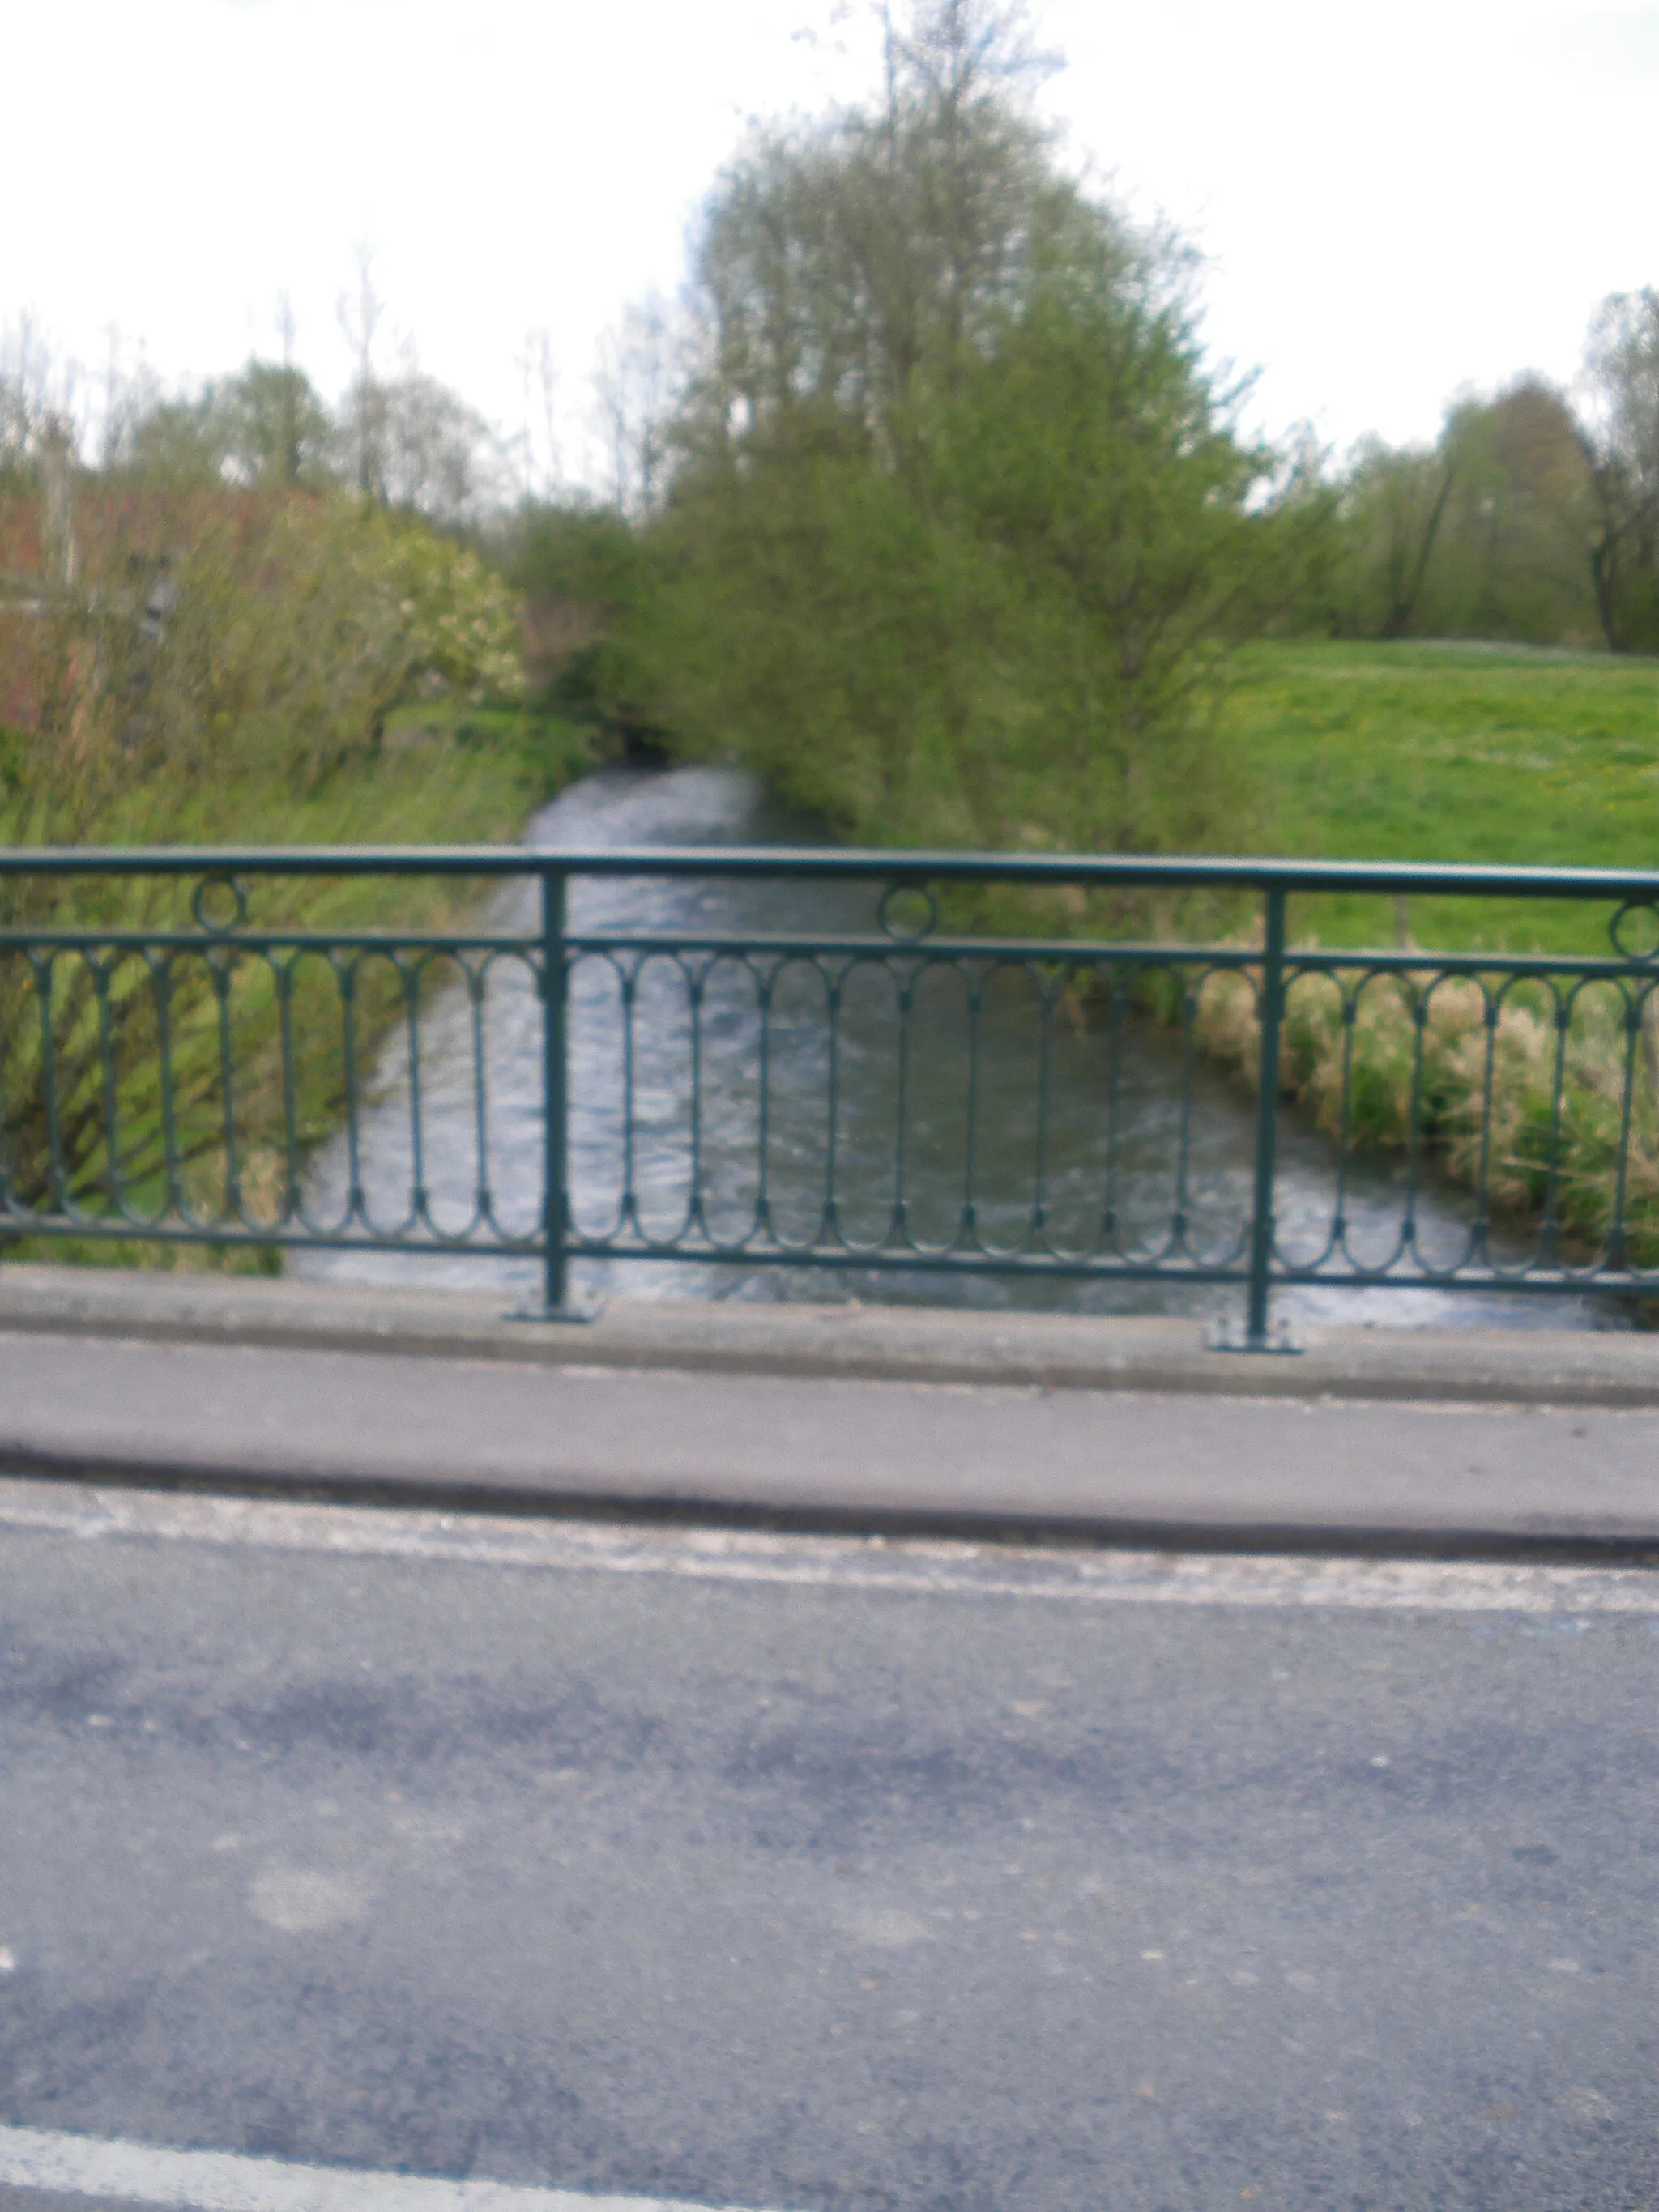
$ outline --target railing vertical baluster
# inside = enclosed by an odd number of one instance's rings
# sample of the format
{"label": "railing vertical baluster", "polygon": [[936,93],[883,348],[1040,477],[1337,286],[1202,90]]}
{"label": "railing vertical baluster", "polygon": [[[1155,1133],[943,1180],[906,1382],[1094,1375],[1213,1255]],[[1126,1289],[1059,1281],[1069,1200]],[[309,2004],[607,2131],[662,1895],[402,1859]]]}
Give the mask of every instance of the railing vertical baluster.
{"label": "railing vertical baluster", "polygon": [[[278,999],[283,1112],[284,1188],[281,1218],[283,1227],[301,1216],[302,1194],[293,1005],[295,972],[299,956],[294,952],[278,966],[272,961]],[[178,1167],[165,1024],[161,1021],[167,1003],[164,994],[157,1005],[161,1038],[169,1207],[177,1203]],[[163,970],[170,984],[170,971]]]}
{"label": "railing vertical baluster", "polygon": [[826,1091],[825,1182],[819,1237],[843,1247],[846,1241],[841,1228],[836,1173],[840,1103],[840,1027],[842,984],[850,969],[844,961],[835,975],[825,975],[828,1030],[828,1055]]}
{"label": "railing vertical baluster", "polygon": [[411,1175],[410,1226],[431,1228],[430,1194],[426,1178],[426,1140],[421,1059],[420,996],[425,964],[418,962],[407,970],[400,959],[393,963],[403,988],[409,1067],[409,1099]]}
{"label": "railing vertical baluster", "polygon": [[237,1123],[237,1095],[231,1000],[234,981],[234,956],[228,953],[213,959],[212,970],[216,1000],[221,1098],[221,1127],[225,1155],[222,1211],[226,1217],[246,1223],[243,1209],[240,1152]]}
{"label": "railing vertical baluster", "polygon": [[896,1108],[894,1195],[886,1243],[914,1245],[908,1217],[909,1153],[911,1127],[912,1018],[915,985],[921,969],[914,968],[906,975],[898,975],[889,962],[889,973],[894,975],[896,988],[898,1064]]}
{"label": "railing vertical baluster", "polygon": [[106,963],[99,963],[93,969],[98,1017],[98,1038],[105,1129],[107,1211],[118,1218],[125,1210],[119,1156],[120,1105],[109,994],[118,955]]}
{"label": "railing vertical baluster", "polygon": [[489,1082],[486,1061],[485,1010],[489,970],[487,961],[477,966],[464,960],[462,965],[468,997],[472,1071],[472,1109],[475,1132],[474,1158],[476,1179],[474,1201],[477,1224],[481,1226],[493,1223],[494,1209],[489,1130]]}
{"label": "railing vertical baluster", "polygon": [[708,1234],[704,1203],[703,1156],[703,1006],[705,987],[714,963],[706,959],[696,974],[683,959],[681,968],[685,979],[690,1031],[690,1088],[688,1106],[690,1127],[689,1200],[682,1235],[699,1231]]}
{"label": "railing vertical baluster", "polygon": [[983,996],[986,970],[982,965],[971,976],[969,986],[969,1053],[961,1233],[972,1251],[983,1252],[979,1224],[977,1181],[980,1102],[980,1066]]}
{"label": "railing vertical baluster", "polygon": [[348,1223],[369,1228],[363,1182],[356,1041],[356,993],[361,956],[357,954],[337,963],[335,971],[341,1010],[343,1068],[348,1164]]}
{"label": "railing vertical baluster", "polygon": [[636,1050],[635,1015],[641,957],[638,953],[629,956],[629,965],[618,970],[619,1011],[623,1045],[621,1103],[622,1186],[618,1216],[620,1225],[643,1235],[636,1181],[635,1107],[636,1103]]}
{"label": "railing vertical baluster", "polygon": [[1178,1130],[1174,1202],[1167,1252],[1190,1256],[1189,1231],[1191,1227],[1189,1208],[1194,1097],[1195,1080],[1196,1024],[1202,978],[1195,990],[1189,973],[1183,971],[1181,977],[1181,1014],[1182,1039],[1181,1113]]}
{"label": "railing vertical baluster", "polygon": [[567,1240],[568,1222],[568,1142],[567,970],[565,949],[566,877],[563,869],[547,867],[541,872],[542,984],[544,1001],[544,1309],[551,1316],[567,1311]]}
{"label": "railing vertical baluster", "polygon": [[56,957],[48,950],[39,961],[31,957],[40,1014],[42,1092],[46,1123],[49,1188],[53,1210],[62,1215],[70,1212],[63,1139],[63,1128],[53,1004],[57,970]]}
{"label": "railing vertical baluster", "polygon": [[1616,1176],[1613,1217],[1601,1264],[1610,1269],[1620,1269],[1627,1264],[1626,1221],[1630,1147],[1635,1087],[1637,1046],[1644,1024],[1644,1010],[1639,1002],[1632,1003],[1626,990],[1621,989],[1626,1043],[1622,1075],[1620,1134],[1616,1158]]}
{"label": "railing vertical baluster", "polygon": [[758,1061],[757,1146],[757,1182],[753,1223],[754,1232],[767,1242],[774,1242],[771,1218],[769,1171],[772,1060],[770,1029],[773,993],[780,966],[775,962],[763,975],[758,969],[752,969],[757,994]]}
{"label": "railing vertical baluster", "polygon": [[1569,1031],[1575,1005],[1575,994],[1565,993],[1552,978],[1552,993],[1556,1036],[1552,1082],[1544,1212],[1539,1231],[1538,1249],[1540,1259],[1551,1267],[1561,1264],[1559,1212],[1562,1176],[1562,1129],[1567,1069],[1566,1054]]}
{"label": "railing vertical baluster", "polygon": [[1109,1066],[1106,1146],[1106,1176],[1100,1234],[1102,1249],[1110,1257],[1121,1257],[1119,1211],[1120,1189],[1121,1103],[1125,1000],[1119,968],[1115,964],[1109,969]]}
{"label": "railing vertical baluster", "polygon": [[1260,1079],[1250,1246],[1250,1261],[1244,1350],[1264,1351],[1273,1348],[1268,1332],[1269,1281],[1274,1237],[1274,1195],[1281,1029],[1284,1012],[1286,893],[1275,887],[1266,893],[1263,969],[1260,1006]]}

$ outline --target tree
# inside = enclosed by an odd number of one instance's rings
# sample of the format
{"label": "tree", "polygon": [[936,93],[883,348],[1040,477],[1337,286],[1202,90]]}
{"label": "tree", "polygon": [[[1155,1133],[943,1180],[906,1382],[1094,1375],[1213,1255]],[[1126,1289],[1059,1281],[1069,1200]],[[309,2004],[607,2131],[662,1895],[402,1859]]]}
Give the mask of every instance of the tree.
{"label": "tree", "polygon": [[380,495],[383,476],[381,425],[378,399],[380,389],[374,359],[375,344],[384,308],[373,281],[373,255],[368,246],[360,244],[356,253],[357,283],[355,294],[343,292],[337,303],[337,320],[356,360],[356,370],[346,403],[347,422],[342,426],[349,445],[350,467],[360,495],[366,502]]}
{"label": "tree", "polygon": [[369,401],[377,422],[377,471],[371,493],[380,505],[424,517],[452,527],[471,521],[505,502],[510,471],[498,441],[483,417],[436,380],[422,372],[411,356],[401,375],[374,387]]}
{"label": "tree", "polygon": [[592,503],[526,503],[520,507],[503,545],[506,577],[522,595],[526,678],[566,711],[586,715],[604,712],[599,692],[605,635],[636,610],[647,575],[646,549],[641,536],[617,507]]}
{"label": "tree", "polygon": [[1242,796],[1212,738],[1210,708],[1228,643],[1261,618],[1279,539],[1251,507],[1273,458],[1243,444],[1201,356],[1190,307],[1191,261],[1170,238],[1140,235],[1068,178],[1027,96],[1038,70],[1017,11],[976,0],[921,0],[902,26],[889,25],[880,100],[798,128],[760,132],[711,195],[694,261],[690,369],[666,430],[667,486],[647,538],[659,580],[616,637],[611,683],[694,752],[736,752],[783,791],[855,832],[889,839],[1150,845],[1200,838]]}
{"label": "tree", "polygon": [[489,425],[459,397],[421,369],[411,340],[404,339],[401,374],[386,378],[377,366],[376,348],[386,309],[374,282],[372,253],[359,246],[356,292],[343,294],[336,308],[340,327],[356,358],[355,373],[342,407],[334,440],[337,471],[354,484],[364,503],[418,514],[449,527],[470,521],[505,501],[509,474],[506,457]]}
{"label": "tree", "polygon": [[605,441],[613,505],[622,514],[645,515],[651,512],[660,489],[664,461],[663,431],[672,380],[670,321],[665,305],[654,296],[626,310],[617,328],[602,337],[593,389]]}
{"label": "tree", "polygon": [[1360,447],[1339,491],[1340,570],[1328,593],[1331,626],[1340,632],[1385,638],[1425,635],[1511,639],[1544,644],[1585,640],[1595,632],[1595,616],[1586,554],[1592,526],[1589,474],[1577,424],[1561,392],[1534,374],[1522,377],[1492,398],[1466,397],[1450,407],[1434,447],[1392,448],[1373,440]]}
{"label": "tree", "polygon": [[717,440],[729,429],[782,433],[792,420],[830,415],[867,434],[881,459],[902,471],[917,464],[919,416],[932,398],[956,388],[964,360],[987,337],[991,318],[1015,303],[1066,237],[1115,235],[1117,229],[1054,168],[1048,139],[1018,94],[1034,68],[1020,34],[1018,12],[975,0],[937,0],[917,7],[908,33],[888,27],[885,100],[793,131],[763,132],[720,182],[708,208],[694,274],[702,355],[682,426]]}
{"label": "tree", "polygon": [[1583,434],[1596,513],[1590,565],[1596,605],[1607,645],[1613,651],[1659,651],[1659,293],[1649,287],[1638,294],[1609,296],[1592,325],[1585,363],[1589,404]]}
{"label": "tree", "polygon": [[1539,376],[1522,376],[1493,398],[1464,400],[1449,415],[1442,446],[1457,459],[1453,495],[1441,534],[1439,552],[1419,605],[1420,626],[1437,635],[1519,640],[1542,644],[1588,641],[1595,634],[1595,617],[1586,555],[1591,526],[1589,477],[1576,423],[1562,393]]}
{"label": "tree", "polygon": [[562,465],[556,402],[559,377],[550,331],[544,326],[528,331],[519,362],[523,385],[523,424],[517,443],[521,496],[527,502],[551,503],[556,500],[562,482]]}
{"label": "tree", "polygon": [[253,359],[237,377],[212,393],[214,411],[221,425],[227,466],[237,482],[295,485],[319,478],[325,468],[332,427],[326,409],[304,373],[289,362],[273,363]]}
{"label": "tree", "polygon": [[38,471],[49,447],[65,447],[72,461],[77,444],[79,371],[75,362],[56,356],[31,316],[26,314],[0,331],[0,483]]}
{"label": "tree", "polygon": [[170,398],[131,394],[112,456],[113,463],[155,481],[222,483],[242,486],[318,484],[326,479],[336,432],[327,410],[302,370],[253,358],[234,376],[207,384],[193,395]]}

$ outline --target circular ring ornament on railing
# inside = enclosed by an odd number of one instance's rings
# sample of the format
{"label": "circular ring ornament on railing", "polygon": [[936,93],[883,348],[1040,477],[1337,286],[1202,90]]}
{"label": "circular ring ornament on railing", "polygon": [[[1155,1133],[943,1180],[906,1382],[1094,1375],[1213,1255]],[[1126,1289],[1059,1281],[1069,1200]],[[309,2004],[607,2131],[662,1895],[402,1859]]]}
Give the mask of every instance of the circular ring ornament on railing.
{"label": "circular ring ornament on railing", "polygon": [[[1609,934],[1615,950],[1624,958],[1633,963],[1651,963],[1659,959],[1659,902],[1632,900],[1621,906],[1609,925]],[[1634,927],[1638,932],[1638,940],[1626,942],[1627,933]]]}
{"label": "circular ring ornament on railing", "polygon": [[[896,883],[887,886],[878,908],[878,921],[884,933],[898,942],[918,942],[930,935],[939,920],[937,900],[930,888],[924,884]],[[920,911],[913,923],[908,920],[903,908],[895,909],[895,902],[902,900],[920,902]]]}
{"label": "circular ring ornament on railing", "polygon": [[[226,874],[204,877],[197,885],[191,896],[191,912],[198,927],[210,935],[224,936],[234,933],[246,921],[247,897],[245,886],[237,878]],[[229,910],[216,913],[209,903],[219,894],[229,894]]]}

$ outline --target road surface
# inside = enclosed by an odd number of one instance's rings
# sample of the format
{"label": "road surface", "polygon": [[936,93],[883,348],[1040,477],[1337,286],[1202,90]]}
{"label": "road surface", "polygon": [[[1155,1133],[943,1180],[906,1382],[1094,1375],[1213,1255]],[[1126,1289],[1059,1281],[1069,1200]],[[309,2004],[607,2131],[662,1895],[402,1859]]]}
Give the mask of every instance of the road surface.
{"label": "road surface", "polygon": [[[811,2212],[1200,2212],[1254,2202],[1286,2212],[1636,2212],[1659,2201],[1659,1577],[1635,1569],[1209,1559],[562,1523],[109,1492],[0,1483],[0,2202],[45,2212],[90,2200],[19,2185],[28,2144],[115,2145],[101,2185],[161,2202],[155,2150],[239,2154],[256,2203],[266,2160],[640,2199]],[[388,2177],[354,2203],[413,2205]]]}

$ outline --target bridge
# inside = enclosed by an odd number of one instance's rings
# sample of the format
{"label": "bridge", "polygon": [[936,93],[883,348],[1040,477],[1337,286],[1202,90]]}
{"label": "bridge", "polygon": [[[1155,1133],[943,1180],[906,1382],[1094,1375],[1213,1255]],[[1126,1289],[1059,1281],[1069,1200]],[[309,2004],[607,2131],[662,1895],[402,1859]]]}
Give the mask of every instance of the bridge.
{"label": "bridge", "polygon": [[[1659,877],[658,848],[625,852],[0,854],[0,2200],[60,2212],[108,2203],[392,2212],[841,2212],[855,2204],[1036,2212],[1082,2203],[1489,2204],[1642,2201],[1655,2136],[1652,1706],[1659,1682],[1659,1355],[1633,1319],[1656,1287],[1654,1050]],[[1582,950],[1558,954],[1318,946],[1326,899],[1426,915],[1499,898],[1583,915]],[[233,1271],[43,1265],[40,1256],[149,1258],[216,1247]]]}

